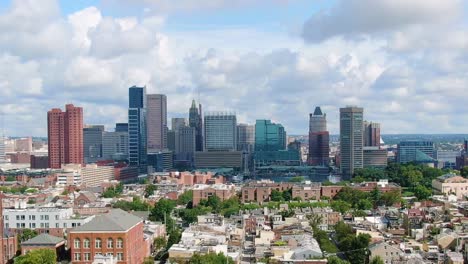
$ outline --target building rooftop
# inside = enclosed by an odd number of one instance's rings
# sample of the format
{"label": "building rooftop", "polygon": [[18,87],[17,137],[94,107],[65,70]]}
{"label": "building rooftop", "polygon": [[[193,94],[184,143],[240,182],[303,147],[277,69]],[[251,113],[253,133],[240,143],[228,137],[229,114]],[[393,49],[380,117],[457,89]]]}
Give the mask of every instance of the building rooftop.
{"label": "building rooftop", "polygon": [[38,245],[45,246],[52,245],[54,246],[60,243],[65,241],[65,239],[57,237],[47,234],[44,233],[39,235],[21,243],[22,246],[34,246]]}
{"label": "building rooftop", "polygon": [[101,215],[96,215],[93,220],[83,225],[78,227],[70,232],[90,232],[97,231],[95,232],[106,231],[126,231],[139,223],[143,221],[140,217],[130,214],[120,209],[112,209],[109,213]]}

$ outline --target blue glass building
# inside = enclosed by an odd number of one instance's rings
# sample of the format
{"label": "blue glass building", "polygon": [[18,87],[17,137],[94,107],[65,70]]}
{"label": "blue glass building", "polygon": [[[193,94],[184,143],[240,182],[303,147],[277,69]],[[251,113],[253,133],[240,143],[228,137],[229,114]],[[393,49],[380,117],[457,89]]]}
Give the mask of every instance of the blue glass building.
{"label": "blue glass building", "polygon": [[129,98],[128,121],[128,144],[129,154],[128,152],[129,165],[132,166],[138,167],[140,173],[147,173],[147,137],[146,104],[146,87],[138,87],[134,86],[129,88]]}

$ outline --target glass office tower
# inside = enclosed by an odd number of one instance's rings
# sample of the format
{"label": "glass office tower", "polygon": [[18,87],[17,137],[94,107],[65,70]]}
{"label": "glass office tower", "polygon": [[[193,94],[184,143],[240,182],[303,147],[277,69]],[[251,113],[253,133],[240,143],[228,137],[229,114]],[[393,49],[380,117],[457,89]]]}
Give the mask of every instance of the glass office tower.
{"label": "glass office tower", "polygon": [[129,98],[128,121],[128,132],[129,140],[128,138],[129,150],[128,157],[130,166],[138,167],[140,173],[147,173],[147,133],[146,110],[146,87],[138,87],[134,86],[129,88]]}

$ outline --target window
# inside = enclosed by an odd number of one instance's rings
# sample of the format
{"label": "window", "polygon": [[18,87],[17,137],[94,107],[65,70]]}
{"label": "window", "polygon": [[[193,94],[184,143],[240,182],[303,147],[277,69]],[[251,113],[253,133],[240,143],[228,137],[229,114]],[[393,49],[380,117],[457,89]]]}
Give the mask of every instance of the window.
{"label": "window", "polygon": [[80,239],[76,238],[74,241],[74,247],[75,249],[79,249],[80,247],[81,242]]}
{"label": "window", "polygon": [[49,220],[49,215],[46,215],[44,216],[45,220]]}
{"label": "window", "polygon": [[90,240],[87,238],[86,237],[83,241],[83,248],[90,248]]}
{"label": "window", "polygon": [[84,253],[84,260],[87,261],[91,260],[91,258],[90,253]]}
{"label": "window", "polygon": [[101,248],[102,246],[102,240],[99,238],[98,237],[95,241],[95,248]]}
{"label": "window", "polygon": [[36,219],[35,215],[32,215],[32,220],[36,220]]}
{"label": "window", "polygon": [[16,215],[16,220],[20,220],[20,216],[18,215]]}
{"label": "window", "polygon": [[107,248],[113,248],[114,244],[113,246],[114,243],[112,238],[108,238],[107,241]]}
{"label": "window", "polygon": [[55,215],[55,219],[58,220],[59,220],[59,215]]}
{"label": "window", "polygon": [[59,228],[59,223],[56,223],[55,227],[58,228]]}
{"label": "window", "polygon": [[66,228],[67,228],[67,223],[63,223],[63,227]]}
{"label": "window", "polygon": [[81,254],[79,253],[74,253],[74,260],[77,261],[81,261]]}
{"label": "window", "polygon": [[9,220],[9,216],[7,215],[5,215],[4,218],[5,220]]}
{"label": "window", "polygon": [[25,220],[25,218],[26,220],[25,215],[21,215],[21,220]]}
{"label": "window", "polygon": [[116,247],[119,248],[123,248],[123,239],[119,238],[118,238],[116,243]]}
{"label": "window", "polygon": [[118,261],[122,261],[123,259],[123,253],[117,253],[117,259]]}

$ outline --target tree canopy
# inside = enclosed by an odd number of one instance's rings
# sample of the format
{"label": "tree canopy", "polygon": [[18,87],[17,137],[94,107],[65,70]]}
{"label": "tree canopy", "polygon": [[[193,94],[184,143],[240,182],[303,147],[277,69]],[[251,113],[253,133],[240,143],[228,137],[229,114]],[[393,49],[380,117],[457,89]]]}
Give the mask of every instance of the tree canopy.
{"label": "tree canopy", "polygon": [[24,255],[15,258],[14,263],[17,264],[35,264],[39,263],[44,264],[55,264],[57,256],[55,251],[50,249],[35,249],[37,250],[33,250],[29,251]]}

